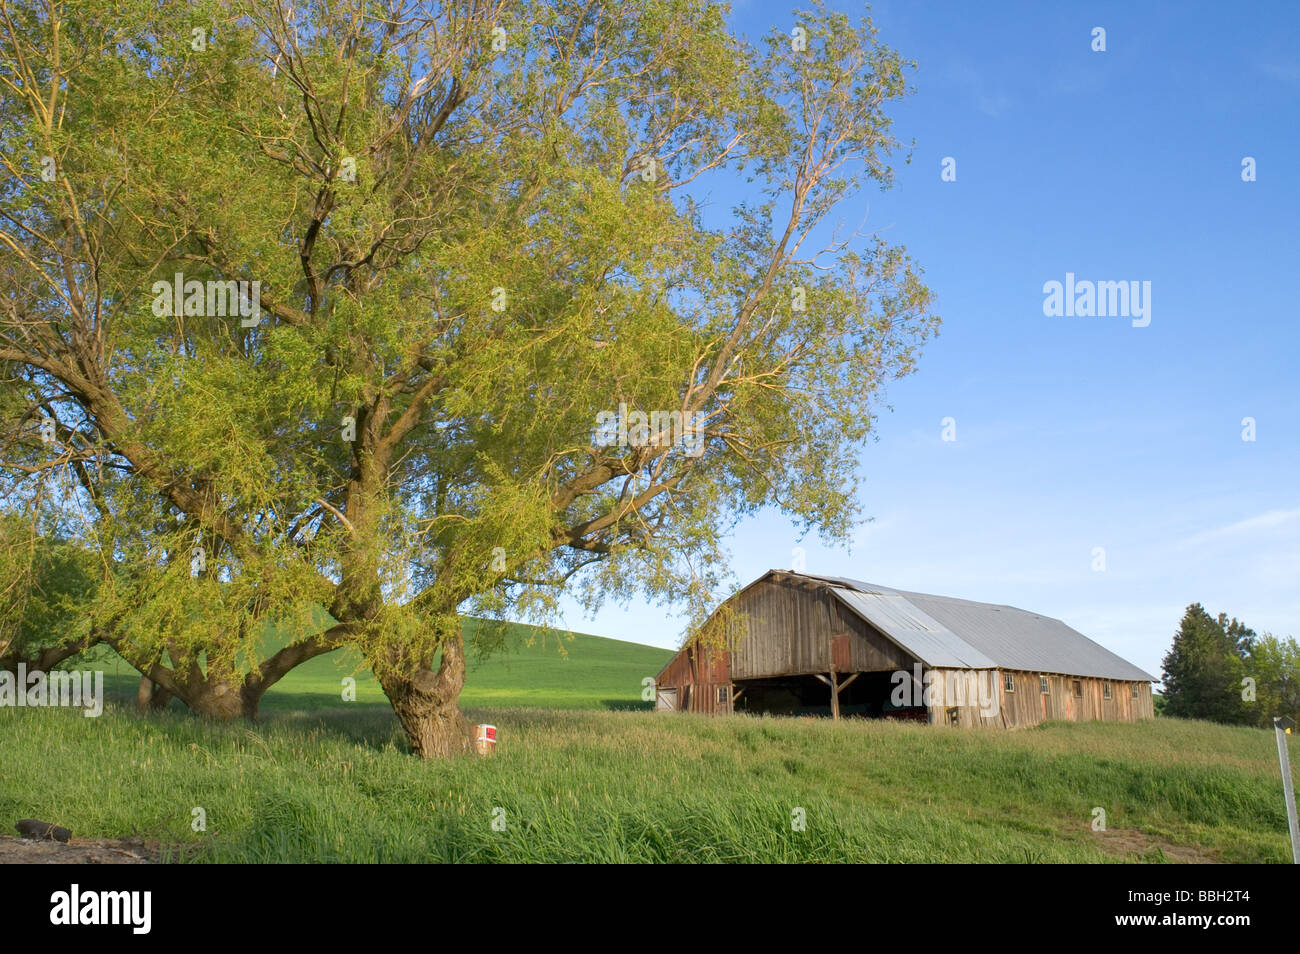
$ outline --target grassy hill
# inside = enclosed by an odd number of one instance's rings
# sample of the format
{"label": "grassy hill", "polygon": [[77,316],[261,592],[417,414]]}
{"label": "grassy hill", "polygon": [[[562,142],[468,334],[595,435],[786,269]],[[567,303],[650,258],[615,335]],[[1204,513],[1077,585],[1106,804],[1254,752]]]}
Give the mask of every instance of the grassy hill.
{"label": "grassy hill", "polygon": [[[1161,718],[1140,724],[1056,723],[1025,731],[965,731],[905,724],[528,708],[468,710],[471,720],[496,722],[502,733],[496,756],[429,764],[410,757],[392,714],[375,707],[343,707],[309,713],[278,713],[256,728],[209,723],[176,711],[144,718],[122,707],[91,720],[68,710],[12,709],[0,714],[0,818],[36,817],[55,820],[83,838],[140,835],[186,849],[191,860],[257,862],[489,861],[1018,862],[1180,861],[1287,862],[1290,853],[1273,739],[1267,732]],[[207,832],[190,830],[193,808],[206,810]],[[1106,811],[1106,831],[1091,829],[1097,807]]]}
{"label": "grassy hill", "polygon": [[[1023,731],[969,731],[881,722],[699,716],[613,709],[641,709],[641,680],[658,672],[670,652],[579,633],[562,639],[523,627],[509,627],[505,653],[473,662],[463,701],[471,720],[500,726],[497,755],[429,764],[410,757],[401,729],[370,675],[345,653],[320,658],[294,672],[265,698],[262,723],[222,725],[195,719],[177,704],[169,712],[140,717],[131,706],[137,678],[120,660],[114,681],[123,699],[95,720],[65,709],[0,710],[0,818],[40,817],[68,826],[81,838],[147,837],[190,860],[258,862],[483,861],[1025,862],[1170,861],[1287,862],[1290,851],[1272,733],[1169,719],[1134,724],[1054,723]],[[341,679],[356,673],[358,702],[341,702]],[[207,812],[207,832],[190,830],[195,806]],[[1098,807],[1105,811],[1105,830],[1092,829]],[[493,816],[507,820],[504,832],[491,827]],[[471,643],[484,635],[469,621]]]}
{"label": "grassy hill", "polygon": [[[469,647],[481,641],[503,643],[504,649],[482,658],[471,652],[462,704],[480,707],[513,706],[577,709],[649,708],[650,704],[642,701],[642,679],[655,676],[671,657],[672,651],[587,634],[544,630],[523,624],[505,623],[502,632],[489,631],[490,624],[467,618],[465,634]],[[309,661],[293,670],[262,699],[263,714],[330,710],[346,706],[388,708],[388,702],[359,654],[348,648]],[[137,672],[108,649],[103,660],[110,697],[122,701],[134,699],[139,680]],[[356,679],[356,703],[342,702],[342,679],[349,676]],[[273,652],[284,640],[270,637],[263,652]]]}

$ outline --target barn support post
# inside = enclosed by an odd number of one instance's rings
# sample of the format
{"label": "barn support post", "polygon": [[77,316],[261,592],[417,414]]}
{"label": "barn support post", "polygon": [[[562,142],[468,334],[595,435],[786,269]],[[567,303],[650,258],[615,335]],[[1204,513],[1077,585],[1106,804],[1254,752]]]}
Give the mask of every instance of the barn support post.
{"label": "barn support post", "polygon": [[839,694],[862,674],[856,672],[842,683],[838,683],[837,673],[833,670],[828,675],[814,674],[817,678],[829,686],[831,690],[831,705],[832,719],[838,721],[840,717]]}
{"label": "barn support post", "polygon": [[818,673],[813,674],[816,678],[831,688],[831,711],[833,720],[839,720],[838,690],[835,679],[835,673],[832,669],[828,676]]}
{"label": "barn support post", "polygon": [[839,719],[839,694],[862,674],[858,672],[853,674],[842,683],[835,689],[835,701],[834,705],[835,711],[835,718]]}

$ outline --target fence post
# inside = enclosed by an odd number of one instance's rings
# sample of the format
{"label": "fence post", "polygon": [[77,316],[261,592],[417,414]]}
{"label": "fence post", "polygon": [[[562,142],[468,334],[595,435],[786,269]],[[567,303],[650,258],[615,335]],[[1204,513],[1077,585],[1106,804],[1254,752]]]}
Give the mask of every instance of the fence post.
{"label": "fence post", "polygon": [[1292,850],[1293,863],[1300,864],[1300,823],[1297,819],[1297,810],[1287,747],[1286,735],[1296,724],[1288,717],[1274,717],[1275,731],[1285,799],[1288,817],[1289,831]]}

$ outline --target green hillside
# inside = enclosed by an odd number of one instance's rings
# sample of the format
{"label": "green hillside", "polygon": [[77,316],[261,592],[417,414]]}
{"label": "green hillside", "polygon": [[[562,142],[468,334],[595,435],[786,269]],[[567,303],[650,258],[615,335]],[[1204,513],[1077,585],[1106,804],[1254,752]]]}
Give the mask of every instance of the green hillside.
{"label": "green hillside", "polygon": [[[505,643],[501,653],[473,661],[463,701],[471,722],[494,722],[501,731],[496,757],[458,759],[432,766],[407,754],[405,736],[370,674],[345,652],[323,657],[296,670],[266,697],[260,725],[214,723],[193,718],[176,702],[168,713],[140,716],[130,704],[137,679],[121,660],[105,662],[121,701],[95,720],[67,710],[11,709],[0,722],[0,817],[52,817],[86,837],[147,836],[196,860],[256,862],[481,861],[903,861],[1026,862],[1171,861],[1286,862],[1289,853],[1274,744],[1271,733],[1162,718],[1139,723],[1054,723],[1019,732],[958,730],[884,722],[702,716],[609,710],[650,708],[641,698],[642,680],[657,673],[671,652],[617,640],[466,621],[468,645]],[[212,826],[205,834],[190,829],[192,806],[203,806]],[[342,678],[357,678],[357,702],[341,701]],[[503,833],[489,823],[501,811],[511,822]],[[1106,828],[1093,827],[1102,809]]]}
{"label": "green hillside", "polygon": [[[495,756],[428,763],[410,756],[392,712],[360,705],[311,714],[274,716],[255,728],[196,719],[182,711],[140,717],[130,707],[109,707],[98,720],[60,709],[10,709],[0,720],[0,818],[50,817],[84,838],[141,836],[183,849],[192,860],[247,862],[1000,862],[1205,861],[1286,863],[1290,856],[1274,739],[1261,730],[1161,718],[1141,723],[1052,723],[1025,731],[961,730],[897,723],[524,708],[468,710],[470,720],[497,723],[501,737]],[[191,830],[194,806],[206,810],[207,832]],[[1105,812],[1105,830],[1094,829],[1098,808]]]}
{"label": "green hillside", "polygon": [[[469,670],[461,704],[472,707],[525,707],[579,709],[619,709],[648,708],[650,704],[642,701],[643,678],[654,677],[673,654],[668,650],[586,634],[541,629],[518,623],[491,624],[469,618],[465,622],[466,645],[503,644],[503,648],[484,657],[470,651]],[[358,653],[348,648],[309,661],[292,671],[263,698],[261,711],[267,715],[295,711],[328,711],[343,707],[389,707],[386,698]],[[112,652],[102,661],[106,671],[106,686],[112,698],[133,700],[139,679],[137,672]],[[346,703],[342,700],[343,679],[350,676],[356,680],[356,702]],[[263,653],[271,652],[284,641],[270,638]]]}

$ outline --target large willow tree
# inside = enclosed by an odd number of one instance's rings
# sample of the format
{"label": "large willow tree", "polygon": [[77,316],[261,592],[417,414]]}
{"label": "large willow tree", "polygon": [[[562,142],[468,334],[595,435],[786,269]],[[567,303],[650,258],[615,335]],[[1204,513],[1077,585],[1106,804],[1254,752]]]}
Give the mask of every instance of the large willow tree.
{"label": "large willow tree", "polygon": [[[728,31],[722,6],[697,0],[421,3],[81,0],[74,4],[0,1],[0,353],[5,507],[57,500],[103,567],[86,637],[108,641],[155,683],[204,714],[252,714],[262,693],[295,664],[348,642],[362,649],[419,754],[447,755],[469,744],[457,701],[466,674],[459,613],[546,615],[562,590],[590,601],[635,592],[673,601],[701,619],[719,581],[720,537],[736,517],[771,506],[836,539],[856,518],[856,461],[889,379],[908,372],[935,323],[931,296],[902,250],[862,231],[861,186],[888,186],[895,143],[885,109],[906,94],[905,63],[864,24],[818,8],[778,24],[759,48]],[[260,296],[260,321],[221,301],[230,281]],[[634,413],[658,411],[695,426],[646,434]],[[269,625],[301,635],[267,659],[257,655]],[[604,423],[623,406],[632,425],[627,438]],[[315,606],[328,607],[333,623],[313,626]]]}

